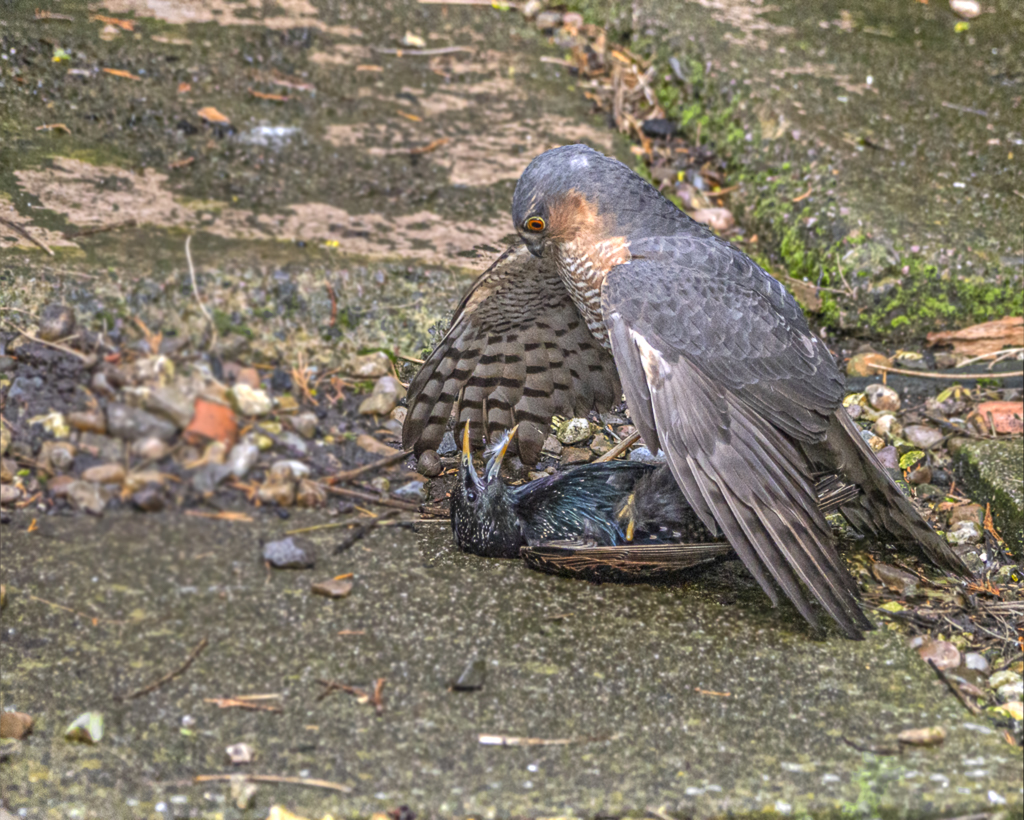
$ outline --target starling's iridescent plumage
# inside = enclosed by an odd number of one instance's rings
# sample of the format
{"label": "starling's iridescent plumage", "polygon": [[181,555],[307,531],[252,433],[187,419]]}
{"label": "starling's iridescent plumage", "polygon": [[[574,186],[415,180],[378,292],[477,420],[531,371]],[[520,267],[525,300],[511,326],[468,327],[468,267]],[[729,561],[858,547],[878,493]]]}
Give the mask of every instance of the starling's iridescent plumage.
{"label": "starling's iridescent plumage", "polygon": [[606,546],[627,544],[627,535],[641,540],[667,529],[663,535],[677,534],[678,539],[695,542],[713,540],[714,536],[706,529],[683,498],[667,468],[622,461],[582,465],[517,486],[507,485],[500,476],[500,468],[512,434],[503,436],[486,465],[482,477],[478,477],[470,459],[468,425],[458,477],[451,498],[452,529],[457,546],[464,551],[488,557],[518,558],[522,546],[569,539],[587,538]]}
{"label": "starling's iridescent plumage", "polygon": [[[467,423],[463,437],[463,452],[451,498],[451,517],[454,540],[460,549],[477,555],[504,558],[526,557],[529,563],[545,568],[558,568],[558,559],[584,556],[592,569],[603,561],[625,576],[650,576],[656,571],[674,571],[733,551],[727,542],[717,541],[684,498],[668,466],[625,461],[584,464],[516,486],[506,484],[499,473],[513,431],[505,434],[497,443],[480,477],[473,468]],[[834,476],[826,476],[815,485],[822,511],[831,513],[858,493],[855,487],[845,485]],[[584,550],[564,542],[589,542],[595,546]],[[629,547],[625,550],[600,552],[608,547]],[[562,569],[571,568],[571,562],[561,562]]]}
{"label": "starling's iridescent plumage", "polygon": [[[532,161],[517,184],[513,202],[513,224],[537,263],[530,265],[512,250],[479,280],[459,308],[453,328],[410,387],[404,446],[434,447],[455,404],[459,420],[487,432],[526,420],[529,434],[519,457],[535,460],[554,405],[607,403],[607,392],[620,382],[634,423],[651,451],[662,449],[680,489],[708,530],[723,533],[772,602],[778,602],[778,587],[814,628],[821,629],[807,593],[827,611],[847,636],[858,639],[871,625],[858,606],[856,586],[836,552],[829,528],[816,503],[813,475],[834,472],[862,490],[856,500],[844,505],[841,512],[858,530],[914,544],[937,566],[968,576],[969,570],[882,469],[842,406],[843,378],[833,358],[784,287],[735,246],[693,221],[625,165],[580,144],[547,151]],[[520,291],[542,307],[512,314]]]}

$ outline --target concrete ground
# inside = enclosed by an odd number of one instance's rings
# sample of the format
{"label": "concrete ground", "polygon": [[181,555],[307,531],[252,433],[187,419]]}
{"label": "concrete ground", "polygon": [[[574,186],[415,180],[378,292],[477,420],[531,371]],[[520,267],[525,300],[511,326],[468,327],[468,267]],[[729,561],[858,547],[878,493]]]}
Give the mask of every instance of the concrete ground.
{"label": "concrete ground", "polygon": [[[897,634],[881,628],[863,642],[811,639],[795,611],[773,611],[736,562],[672,588],[591,584],[532,572],[518,562],[479,559],[456,552],[445,524],[421,523],[416,533],[382,528],[348,552],[333,556],[331,529],[308,533],[319,557],[314,570],[267,572],[259,559],[260,541],[325,520],[314,513],[281,521],[268,512],[254,524],[214,522],[174,515],[44,519],[39,533],[25,534],[25,519],[5,528],[3,572],[8,587],[0,659],[4,704],[37,716],[36,732],[3,770],[3,798],[27,817],[263,817],[272,802],[307,816],[363,817],[404,803],[423,816],[556,816],[641,815],[652,810],[685,817],[776,816],[941,818],[991,811],[1008,819],[1021,811],[1021,754],[982,718],[971,718]],[[247,813],[234,809],[226,782],[192,783],[192,777],[233,771],[313,778],[345,785],[348,794],[300,786],[262,785]],[[86,709],[104,712],[107,735],[94,747],[62,740],[64,727]],[[383,714],[342,691],[318,701],[320,678],[369,690],[383,677]],[[949,737],[935,748],[898,748],[898,731],[941,725]],[[210,699],[272,693],[278,713],[218,708]],[[204,636],[210,641],[191,667],[153,692],[132,700],[118,699],[176,669]],[[310,594],[310,583],[353,572],[351,596],[333,601]],[[448,685],[475,659],[487,664],[482,690],[453,692]],[[253,746],[255,761],[234,768],[226,764],[225,747],[241,741]],[[547,744],[511,746],[484,745],[480,735],[536,739]]]}

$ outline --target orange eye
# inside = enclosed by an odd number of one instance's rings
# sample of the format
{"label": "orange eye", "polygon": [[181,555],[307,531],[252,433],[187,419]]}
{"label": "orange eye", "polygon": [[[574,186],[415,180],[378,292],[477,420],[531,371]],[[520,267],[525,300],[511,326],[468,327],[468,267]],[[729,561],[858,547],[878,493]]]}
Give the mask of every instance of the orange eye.
{"label": "orange eye", "polygon": [[538,216],[533,216],[526,220],[525,225],[526,229],[532,232],[540,232],[544,230],[546,226],[545,220]]}

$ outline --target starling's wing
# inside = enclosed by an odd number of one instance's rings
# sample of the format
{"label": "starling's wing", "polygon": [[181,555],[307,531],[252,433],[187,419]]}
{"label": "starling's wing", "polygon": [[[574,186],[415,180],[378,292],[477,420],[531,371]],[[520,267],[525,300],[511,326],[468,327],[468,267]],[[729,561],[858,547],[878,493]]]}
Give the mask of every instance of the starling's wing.
{"label": "starling's wing", "polygon": [[606,410],[621,401],[621,389],[612,356],[596,342],[568,295],[551,262],[537,259],[522,244],[508,249],[471,287],[457,308],[448,333],[417,374],[408,391],[408,412],[403,430],[403,446],[419,452],[439,447],[454,406],[459,430],[469,420],[472,441],[495,440],[505,430],[519,423],[518,452],[524,463],[536,463],[554,414],[582,415],[593,409]]}
{"label": "starling's wing", "polygon": [[662,448],[686,498],[709,528],[720,527],[742,560],[774,602],[777,596],[769,578],[773,578],[809,623],[818,624],[801,586],[801,581],[850,637],[860,637],[860,630],[871,627],[855,601],[856,587],[832,545],[830,528],[819,510],[809,462],[796,442],[822,441],[842,393],[842,382],[829,352],[810,332],[800,310],[781,286],[729,243],[705,238],[672,237],[642,240],[631,245],[633,260],[612,270],[603,287],[602,304],[616,362],[633,418],[650,449]]}

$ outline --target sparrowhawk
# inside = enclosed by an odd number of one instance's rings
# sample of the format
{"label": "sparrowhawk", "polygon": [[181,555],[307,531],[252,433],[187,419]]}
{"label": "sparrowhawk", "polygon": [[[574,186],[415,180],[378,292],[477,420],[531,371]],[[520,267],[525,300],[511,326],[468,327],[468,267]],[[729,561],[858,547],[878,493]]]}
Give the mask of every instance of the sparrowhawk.
{"label": "sparrowhawk", "polygon": [[547,418],[574,405],[602,409],[617,400],[619,380],[634,423],[651,451],[661,449],[684,496],[710,531],[721,531],[774,604],[777,584],[816,631],[821,629],[803,588],[808,589],[849,638],[872,626],[858,606],[856,585],[839,557],[814,492],[814,474],[835,472],[862,490],[856,501],[843,505],[842,514],[861,531],[916,543],[935,565],[967,575],[971,573],[884,472],[841,404],[845,383],[832,356],[785,288],[739,249],[689,218],[630,168],[581,144],[546,151],[531,162],[516,185],[512,209],[515,229],[540,264],[528,265],[514,248],[481,277],[459,307],[452,328],[410,387],[404,444],[422,449],[438,442],[454,403],[458,419],[495,438],[496,431],[520,422],[520,457],[535,458]]}

